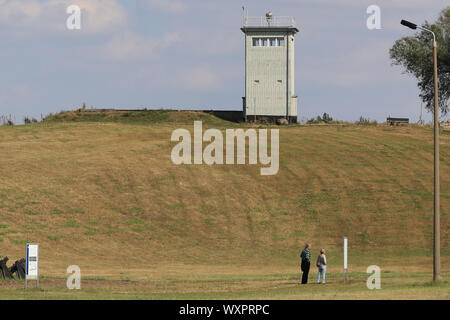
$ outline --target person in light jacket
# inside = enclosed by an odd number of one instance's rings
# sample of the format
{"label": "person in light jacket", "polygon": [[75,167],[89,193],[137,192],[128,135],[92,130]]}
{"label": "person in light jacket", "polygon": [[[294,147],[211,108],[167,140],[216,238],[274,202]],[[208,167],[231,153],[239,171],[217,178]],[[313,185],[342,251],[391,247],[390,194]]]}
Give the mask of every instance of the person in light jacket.
{"label": "person in light jacket", "polygon": [[327,262],[326,261],[325,250],[321,248],[320,253],[317,259],[316,265],[318,268],[318,278],[317,283],[320,284],[320,279],[322,274],[322,283],[325,284]]}

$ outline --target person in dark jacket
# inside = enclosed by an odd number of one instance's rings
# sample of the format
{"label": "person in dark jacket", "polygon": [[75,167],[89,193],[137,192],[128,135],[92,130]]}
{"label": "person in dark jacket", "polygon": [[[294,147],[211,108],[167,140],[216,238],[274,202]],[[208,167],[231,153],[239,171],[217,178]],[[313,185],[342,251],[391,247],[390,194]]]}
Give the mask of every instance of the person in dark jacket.
{"label": "person in dark jacket", "polygon": [[300,258],[301,256],[301,269],[303,273],[302,278],[301,284],[307,284],[309,271],[310,267],[311,251],[310,253],[311,247],[310,243],[306,244],[304,249],[301,253]]}

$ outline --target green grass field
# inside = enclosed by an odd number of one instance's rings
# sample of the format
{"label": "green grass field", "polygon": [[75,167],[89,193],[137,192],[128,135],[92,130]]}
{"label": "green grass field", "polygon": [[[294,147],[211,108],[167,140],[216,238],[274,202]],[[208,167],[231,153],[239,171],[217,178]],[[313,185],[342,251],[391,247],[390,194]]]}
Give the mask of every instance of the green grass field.
{"label": "green grass field", "polygon": [[[191,112],[160,112],[133,120],[131,115],[112,115],[99,119],[81,118],[73,122],[73,115],[60,115],[39,124],[0,128],[0,255],[9,257],[11,262],[25,256],[25,242],[40,243],[41,289],[24,292],[22,281],[0,281],[0,299],[160,299],[230,299],[295,299],[307,297],[314,299],[449,299],[449,290],[450,134],[447,130],[441,133],[441,227],[442,282],[437,285],[431,283],[432,259],[433,151],[432,128],[411,126],[401,127],[343,125],[335,126],[280,126],[280,170],[276,176],[260,176],[260,165],[173,165],[169,156],[175,143],[170,142],[171,132],[178,127],[193,130],[193,120],[203,120],[205,128],[259,127],[226,122],[207,114]],[[312,242],[314,260],[320,248],[328,249],[328,285],[299,286],[298,256],[305,242]],[[80,265],[82,276],[82,291],[65,289],[66,269],[70,265]],[[366,289],[366,267],[377,264],[382,270],[382,290],[373,291]],[[345,235],[349,238],[351,283],[342,284],[342,239]],[[310,280],[315,281],[316,270],[312,269]]]}
{"label": "green grass field", "polygon": [[[342,273],[329,273],[327,284],[315,284],[316,274],[311,275],[310,284],[300,286],[298,273],[253,274],[240,274],[230,275],[226,274],[202,275],[189,274],[181,275],[168,275],[153,279],[137,280],[114,280],[89,278],[82,280],[82,286],[80,290],[67,290],[66,285],[66,279],[58,277],[41,279],[40,288],[31,287],[27,290],[23,290],[23,283],[18,281],[8,281],[0,290],[0,294],[3,299],[103,299],[206,299],[231,300],[246,299],[299,299],[303,300],[318,299],[450,299],[448,280],[435,284],[430,281],[431,272],[419,272],[405,273],[388,271],[381,274],[381,290],[369,290],[366,286],[367,273],[361,272],[351,272],[349,281],[344,283],[342,279]],[[448,279],[449,275],[447,271],[443,276]]]}

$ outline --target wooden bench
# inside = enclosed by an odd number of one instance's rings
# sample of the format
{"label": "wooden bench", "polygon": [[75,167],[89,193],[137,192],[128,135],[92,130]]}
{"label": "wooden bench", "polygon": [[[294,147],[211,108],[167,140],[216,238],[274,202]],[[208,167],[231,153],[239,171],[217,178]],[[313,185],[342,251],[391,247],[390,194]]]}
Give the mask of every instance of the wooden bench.
{"label": "wooden bench", "polygon": [[391,125],[405,124],[409,124],[409,118],[396,118],[388,117],[387,119],[387,123]]}

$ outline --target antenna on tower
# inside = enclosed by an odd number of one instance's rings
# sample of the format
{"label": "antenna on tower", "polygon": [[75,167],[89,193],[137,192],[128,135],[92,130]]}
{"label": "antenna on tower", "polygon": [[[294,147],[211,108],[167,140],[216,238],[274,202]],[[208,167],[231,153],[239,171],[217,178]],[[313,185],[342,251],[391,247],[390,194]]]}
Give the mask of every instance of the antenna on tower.
{"label": "antenna on tower", "polygon": [[242,7],[243,13],[243,25],[246,26],[247,24],[248,16],[248,12],[247,8],[243,5]]}
{"label": "antenna on tower", "polygon": [[270,27],[273,17],[273,15],[271,11],[270,11],[266,13],[266,19],[269,27]]}

